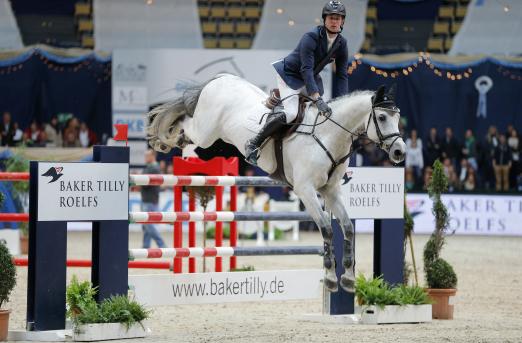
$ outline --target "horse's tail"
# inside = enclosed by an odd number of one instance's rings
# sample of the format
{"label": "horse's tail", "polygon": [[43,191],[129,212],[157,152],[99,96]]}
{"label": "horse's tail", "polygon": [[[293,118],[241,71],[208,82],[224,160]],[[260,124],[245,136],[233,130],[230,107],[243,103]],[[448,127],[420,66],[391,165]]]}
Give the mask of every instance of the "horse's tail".
{"label": "horse's tail", "polygon": [[186,116],[193,117],[201,93],[205,86],[212,81],[222,76],[223,75],[219,75],[203,83],[194,85],[187,86],[184,91],[183,95],[172,101],[158,106],[150,110],[147,115],[148,119],[147,135],[147,139],[150,145],[154,147],[154,142],[158,141],[170,141],[170,134],[175,132],[175,127],[178,121],[182,119]]}

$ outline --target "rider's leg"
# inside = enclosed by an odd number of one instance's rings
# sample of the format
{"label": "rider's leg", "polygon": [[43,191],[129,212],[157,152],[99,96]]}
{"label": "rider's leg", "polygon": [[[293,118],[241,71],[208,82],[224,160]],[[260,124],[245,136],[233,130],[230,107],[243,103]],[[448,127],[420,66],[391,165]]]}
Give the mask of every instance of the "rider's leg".
{"label": "rider's leg", "polygon": [[297,112],[299,100],[297,95],[289,96],[293,94],[299,94],[303,89],[294,90],[289,87],[279,76],[277,76],[278,86],[280,91],[281,99],[288,97],[282,104],[275,107],[273,113],[268,116],[264,126],[256,136],[246,142],[245,149],[245,156],[247,161],[255,166],[257,163],[259,148],[264,141],[276,132],[280,130],[285,124],[294,120],[297,115]]}

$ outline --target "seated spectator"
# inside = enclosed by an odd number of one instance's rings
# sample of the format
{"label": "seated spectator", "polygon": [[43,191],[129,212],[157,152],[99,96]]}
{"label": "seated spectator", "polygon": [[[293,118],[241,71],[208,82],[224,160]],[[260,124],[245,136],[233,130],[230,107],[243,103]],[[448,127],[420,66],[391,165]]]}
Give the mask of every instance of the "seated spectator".
{"label": "seated spectator", "polygon": [[78,119],[74,117],[71,117],[67,122],[65,127],[63,131],[63,146],[66,147],[79,147],[81,146],[79,138],[79,133],[80,125]]}
{"label": "seated spectator", "polygon": [[60,130],[57,116],[52,116],[54,117],[51,117],[50,123],[46,123],[44,126],[44,130],[47,136],[47,146],[50,147],[62,147],[63,145],[63,141]]}
{"label": "seated spectator", "polygon": [[425,191],[427,191],[428,187],[429,186],[433,171],[433,169],[431,166],[427,166],[424,171],[424,173],[423,180],[424,180],[422,189]]}
{"label": "seated spectator", "polygon": [[496,191],[509,191],[509,173],[512,163],[511,151],[507,143],[505,135],[501,134],[499,137],[499,143],[494,152],[493,165],[495,176],[496,181],[495,185]]}
{"label": "seated spectator", "polygon": [[19,126],[18,122],[14,122],[13,125],[14,134],[13,139],[13,145],[17,146],[22,144],[23,142],[23,136],[24,136],[23,132],[19,127]]}
{"label": "seated spectator", "polygon": [[13,146],[14,126],[11,120],[11,116],[10,112],[4,112],[2,122],[0,123],[1,145],[4,146]]}
{"label": "seated spectator", "polygon": [[424,168],[423,151],[422,143],[421,139],[417,137],[417,132],[414,128],[411,132],[411,137],[406,140],[406,148],[405,167],[411,167],[416,181],[421,179],[422,175],[422,169]]}
{"label": "seated spectator", "polygon": [[33,119],[30,125],[25,131],[26,137],[27,137],[27,141],[26,141],[28,146],[39,146],[42,142],[42,130],[38,124],[35,119]]}
{"label": "seated spectator", "polygon": [[79,133],[79,137],[80,143],[82,147],[87,147],[91,146],[96,143],[96,137],[93,131],[88,128],[86,123],[82,122],[80,125]]}
{"label": "seated spectator", "polygon": [[476,176],[475,171],[470,165],[466,174],[466,178],[463,183],[463,190],[468,191],[475,191],[476,189]]}
{"label": "seated spectator", "polygon": [[416,182],[413,170],[411,167],[406,167],[405,170],[405,190],[409,192],[415,189]]}

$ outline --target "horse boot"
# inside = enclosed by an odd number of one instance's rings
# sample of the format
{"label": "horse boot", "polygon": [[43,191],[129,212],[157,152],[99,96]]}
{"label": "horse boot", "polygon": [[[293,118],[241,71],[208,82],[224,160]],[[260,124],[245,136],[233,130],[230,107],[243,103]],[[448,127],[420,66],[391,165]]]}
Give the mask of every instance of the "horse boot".
{"label": "horse boot", "polygon": [[336,269],[336,265],[334,253],[334,246],[329,242],[324,241],[324,253],[323,260],[325,271],[324,283],[324,287],[330,292],[334,293],[338,291],[338,282],[335,269]]}
{"label": "horse boot", "polygon": [[245,153],[246,161],[253,165],[257,165],[258,156],[259,148],[264,141],[282,128],[286,125],[286,115],[284,111],[282,106],[276,106],[273,113],[268,116],[264,126],[256,136],[246,142],[245,147]]}
{"label": "horse boot", "polygon": [[345,272],[341,276],[340,285],[346,292],[351,293],[355,293],[355,280],[354,265],[353,242],[353,235],[351,240],[344,240],[343,257],[343,265]]}

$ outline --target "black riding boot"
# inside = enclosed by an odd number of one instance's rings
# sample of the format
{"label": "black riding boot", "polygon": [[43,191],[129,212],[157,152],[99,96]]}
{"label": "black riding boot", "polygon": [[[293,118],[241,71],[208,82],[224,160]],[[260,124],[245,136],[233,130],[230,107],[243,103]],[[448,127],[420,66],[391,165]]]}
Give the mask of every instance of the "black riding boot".
{"label": "black riding boot", "polygon": [[286,117],[285,112],[281,111],[269,115],[266,122],[264,126],[258,134],[254,137],[246,142],[245,147],[245,153],[246,161],[253,165],[257,165],[258,154],[259,148],[264,141],[271,136],[285,125],[286,125]]}

